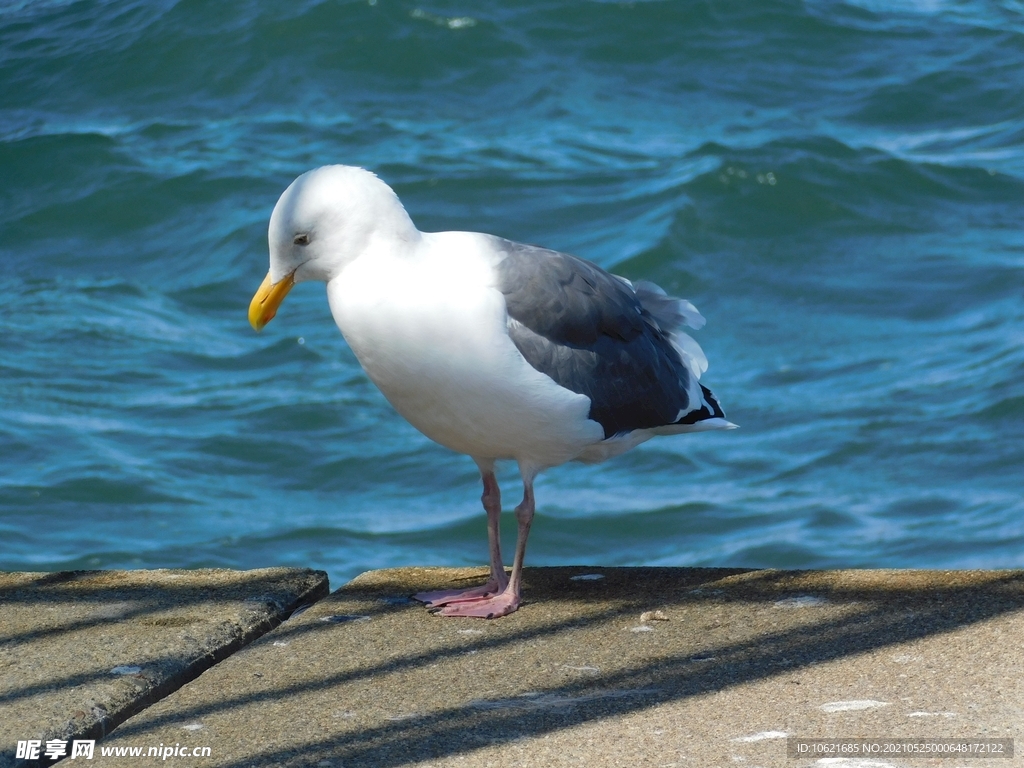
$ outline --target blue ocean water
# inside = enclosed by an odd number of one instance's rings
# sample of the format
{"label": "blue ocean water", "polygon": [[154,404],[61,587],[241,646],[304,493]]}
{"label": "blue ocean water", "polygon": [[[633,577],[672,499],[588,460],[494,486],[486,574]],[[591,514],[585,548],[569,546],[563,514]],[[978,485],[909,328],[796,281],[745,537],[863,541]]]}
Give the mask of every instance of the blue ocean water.
{"label": "blue ocean water", "polygon": [[[266,225],[277,196],[297,174],[321,164],[344,163],[370,167],[395,188],[421,230],[475,229],[575,253],[627,277],[649,279],[693,301],[709,321],[696,336],[712,362],[705,378],[740,431],[658,439],[601,466],[563,466],[542,475],[527,564],[710,565],[797,567],[1021,567],[1024,559],[1024,4],[1013,0],[851,0],[586,3],[548,0],[501,4],[391,0],[215,3],[208,0],[42,0],[0,5],[0,569],[302,565],[328,570],[335,586],[365,569],[410,564],[484,564],[487,544],[475,465],[415,433],[371,386],[333,324],[321,285],[299,285],[261,336],[249,329],[245,309],[267,269]],[[518,501],[517,473],[511,465],[500,473],[507,509]]]}

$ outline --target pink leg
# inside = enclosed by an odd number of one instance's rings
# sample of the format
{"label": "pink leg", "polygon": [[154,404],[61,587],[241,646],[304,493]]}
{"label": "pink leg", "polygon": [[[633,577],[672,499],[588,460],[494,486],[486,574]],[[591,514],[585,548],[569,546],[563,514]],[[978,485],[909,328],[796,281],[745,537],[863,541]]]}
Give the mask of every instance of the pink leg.
{"label": "pink leg", "polygon": [[487,513],[491,572],[488,582],[481,586],[460,590],[456,589],[419,593],[413,596],[416,600],[426,603],[428,607],[436,607],[464,600],[474,600],[494,595],[503,591],[508,583],[501,556],[499,524],[501,512],[500,490],[492,468],[481,469],[484,488],[482,499],[483,505]]}
{"label": "pink leg", "polygon": [[517,610],[521,602],[521,580],[527,540],[535,509],[533,482],[535,471],[523,471],[524,479],[524,498],[515,511],[518,524],[518,532],[515,556],[511,576],[507,584],[499,594],[446,602],[439,612],[442,616],[474,617],[481,618],[496,618],[507,615]]}

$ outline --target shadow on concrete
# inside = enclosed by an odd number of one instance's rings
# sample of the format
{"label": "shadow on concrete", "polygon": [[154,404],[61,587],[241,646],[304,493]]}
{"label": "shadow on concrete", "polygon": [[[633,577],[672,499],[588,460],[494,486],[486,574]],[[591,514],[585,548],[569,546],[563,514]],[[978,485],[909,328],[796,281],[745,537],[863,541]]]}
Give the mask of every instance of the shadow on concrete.
{"label": "shadow on concrete", "polygon": [[307,570],[279,568],[244,572],[220,570],[137,572],[73,571],[44,574],[0,574],[0,643],[6,664],[0,679],[0,765],[53,765],[53,760],[16,761],[14,747],[17,739],[96,739],[284,621],[305,604],[321,599],[329,592],[326,574]]}
{"label": "shadow on concrete", "polygon": [[[161,725],[267,701],[281,701],[313,691],[325,691],[348,682],[438,664],[475,652],[502,650],[538,638],[594,629],[637,616],[655,604],[669,609],[706,608],[707,627],[694,629],[697,645],[682,652],[507,698],[480,699],[375,727],[307,741],[302,748],[268,752],[226,766],[303,765],[325,759],[347,766],[397,766],[421,760],[442,758],[648,708],[889,646],[944,633],[1024,608],[1024,573],[1019,571],[987,572],[863,572],[798,572],[722,569],[626,568],[619,569],[539,568],[527,570],[527,595],[538,610],[551,607],[552,620],[531,623],[529,606],[502,621],[502,634],[451,647],[395,655],[376,663],[307,682],[224,697],[205,705],[119,728],[119,735],[142,736]],[[796,622],[779,628],[761,627],[733,640],[722,635],[730,629],[714,623],[715,609],[816,604],[839,606],[824,619]],[[380,581],[361,587],[358,581],[327,600],[358,600],[386,612],[423,610],[417,607],[381,604],[409,584]],[[280,627],[274,638],[337,631],[337,625],[322,622]],[[603,608],[582,613],[558,609],[559,601],[579,600],[585,589]],[[575,585],[568,576],[595,570],[606,575],[601,581]]]}

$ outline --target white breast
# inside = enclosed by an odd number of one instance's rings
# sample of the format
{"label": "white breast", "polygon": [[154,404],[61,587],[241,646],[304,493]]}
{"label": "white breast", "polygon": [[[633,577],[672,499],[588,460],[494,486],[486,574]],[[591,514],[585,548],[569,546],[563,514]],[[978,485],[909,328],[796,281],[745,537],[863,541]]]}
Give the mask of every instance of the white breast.
{"label": "white breast", "polygon": [[428,437],[452,449],[479,458],[515,458],[543,467],[567,462],[604,437],[601,426],[588,418],[590,399],[563,388],[525,362],[508,336],[504,296],[494,287],[493,256],[487,249],[487,241],[471,233],[426,234],[413,254],[367,252],[327,285],[332,315],[365,370],[400,414]]}

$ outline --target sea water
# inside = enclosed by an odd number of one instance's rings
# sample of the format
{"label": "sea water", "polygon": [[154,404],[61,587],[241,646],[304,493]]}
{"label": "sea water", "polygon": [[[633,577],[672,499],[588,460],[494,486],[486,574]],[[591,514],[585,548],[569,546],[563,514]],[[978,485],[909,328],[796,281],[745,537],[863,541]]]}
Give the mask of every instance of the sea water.
{"label": "sea water", "polygon": [[[42,0],[0,6],[0,569],[295,566],[326,569],[335,586],[368,568],[421,564],[484,564],[488,556],[478,474],[472,461],[431,443],[399,417],[367,379],[332,322],[322,284],[299,285],[261,336],[247,325],[247,303],[267,271],[266,223],[279,194],[300,172],[331,162],[365,166],[393,185],[421,230],[476,230],[575,253],[631,279],[649,279],[694,302],[709,322],[696,336],[711,362],[704,379],[741,430],[658,439],[604,465],[558,467],[541,476],[528,564],[983,568],[1024,566],[1024,5],[1014,0],[682,2],[255,2]],[[514,464],[499,472],[507,510],[521,490]]]}

